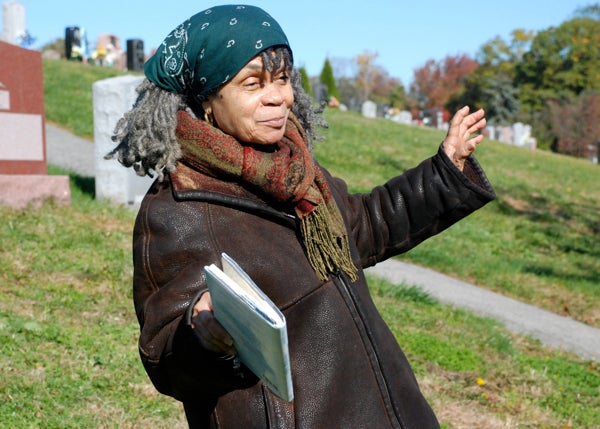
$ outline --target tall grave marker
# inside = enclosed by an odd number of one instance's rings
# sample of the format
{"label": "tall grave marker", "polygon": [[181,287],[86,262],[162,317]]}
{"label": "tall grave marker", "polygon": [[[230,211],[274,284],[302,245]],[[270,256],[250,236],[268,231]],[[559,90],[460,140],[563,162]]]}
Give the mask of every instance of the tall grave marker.
{"label": "tall grave marker", "polygon": [[111,137],[118,121],[133,105],[137,97],[136,88],[145,78],[141,76],[124,75],[95,82],[92,86],[94,109],[94,132],[95,166],[96,176],[95,181],[96,199],[106,199],[114,203],[121,204],[137,208],[154,179],[147,176],[138,176],[132,168],[125,168],[114,159],[106,160],[104,156],[115,148],[116,143],[112,141]]}
{"label": "tall grave marker", "polygon": [[42,61],[40,52],[25,49],[0,41],[0,205],[23,208],[29,205],[40,206],[46,199],[53,198],[59,203],[70,204],[69,180],[67,176],[47,176],[45,131],[44,91]]}

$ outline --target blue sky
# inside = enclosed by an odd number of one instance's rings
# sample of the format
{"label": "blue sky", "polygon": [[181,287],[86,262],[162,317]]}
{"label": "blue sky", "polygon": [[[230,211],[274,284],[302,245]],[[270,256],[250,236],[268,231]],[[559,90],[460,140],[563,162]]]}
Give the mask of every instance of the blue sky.
{"label": "blue sky", "polygon": [[[244,2],[262,7],[281,24],[289,39],[293,50],[296,64],[305,66],[310,76],[319,74],[326,58],[334,61],[339,58],[350,60],[365,50],[379,53],[376,62],[407,86],[412,79],[414,69],[420,67],[429,59],[440,60],[449,55],[467,54],[473,57],[482,45],[498,35],[508,42],[512,30],[520,28],[528,30],[539,31],[554,27],[571,18],[578,7],[592,4],[596,0],[520,0],[470,1],[458,2],[450,0],[301,0],[297,1],[249,0]],[[108,0],[89,2],[81,0],[20,0],[26,11],[26,25],[31,35],[37,38],[34,48],[63,36],[65,27],[75,25],[86,28],[90,45],[95,46],[98,35],[108,33],[120,36],[124,48],[126,39],[143,39],[146,52],[159,45],[171,30],[190,16],[215,4],[230,4],[232,1],[176,0],[161,2],[150,0]]]}

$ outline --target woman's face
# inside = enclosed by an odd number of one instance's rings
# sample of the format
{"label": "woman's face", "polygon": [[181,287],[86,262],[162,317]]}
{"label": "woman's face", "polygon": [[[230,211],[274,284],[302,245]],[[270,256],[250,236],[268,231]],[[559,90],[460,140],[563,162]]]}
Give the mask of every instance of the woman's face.
{"label": "woman's face", "polygon": [[213,114],[215,125],[224,132],[231,135],[244,142],[259,144],[273,144],[280,140],[284,134],[287,120],[294,98],[290,78],[290,71],[286,69],[277,70],[272,73],[263,68],[263,61],[261,56],[257,56],[246,64],[237,74],[203,105],[206,112]]}

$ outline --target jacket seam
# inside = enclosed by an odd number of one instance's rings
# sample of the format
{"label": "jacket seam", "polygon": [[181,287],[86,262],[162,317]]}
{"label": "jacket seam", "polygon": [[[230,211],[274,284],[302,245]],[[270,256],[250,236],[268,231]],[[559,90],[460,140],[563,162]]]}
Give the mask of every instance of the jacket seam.
{"label": "jacket seam", "polygon": [[155,292],[159,289],[150,263],[150,244],[152,235],[150,230],[148,218],[148,211],[147,206],[142,213],[143,219],[142,223],[144,232],[143,245],[143,255],[142,255],[144,270],[151,281],[152,286]]}
{"label": "jacket seam", "polygon": [[[150,244],[152,235],[148,219],[148,206],[147,204],[141,207],[139,214],[142,219],[143,236],[142,253],[143,269],[152,287],[154,295],[159,289],[155,276],[150,263]],[[150,358],[150,355],[142,345],[138,341],[138,349],[140,354],[149,364],[154,366],[159,364],[160,359],[154,359]],[[144,305],[143,312],[143,322],[140,323],[144,325],[146,320],[147,306]]]}
{"label": "jacket seam", "polygon": [[200,201],[205,204],[206,208],[207,218],[205,224],[205,226],[208,232],[209,239],[212,244],[211,248],[215,250],[214,260],[220,261],[220,255],[222,247],[220,246],[213,228],[213,216],[210,203],[209,205],[204,201]]}
{"label": "jacket seam", "polygon": [[350,290],[348,283],[340,274],[333,279],[338,287],[358,330],[364,346],[368,351],[367,355],[380,388],[380,392],[391,423],[391,416],[395,417],[400,428],[408,429],[402,418],[395,410],[393,406],[393,402],[390,395],[390,390],[386,379],[383,373],[379,356],[373,344],[371,336],[365,326],[364,318],[361,313]]}

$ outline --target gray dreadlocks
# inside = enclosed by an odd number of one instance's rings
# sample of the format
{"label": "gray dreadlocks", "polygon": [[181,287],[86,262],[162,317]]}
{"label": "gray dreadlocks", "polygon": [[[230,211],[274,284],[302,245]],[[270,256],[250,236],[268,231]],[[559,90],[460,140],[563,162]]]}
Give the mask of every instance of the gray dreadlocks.
{"label": "gray dreadlocks", "polygon": [[[156,174],[160,182],[164,179],[164,172],[173,172],[182,154],[175,132],[177,124],[177,111],[184,110],[193,116],[199,118],[205,117],[201,104],[202,100],[196,100],[189,94],[178,94],[161,89],[145,78],[135,91],[139,94],[132,108],[117,122],[112,140],[119,144],[104,159],[116,159],[126,167],[133,167],[137,174],[141,176]],[[308,143],[311,150],[314,141],[324,139],[317,132],[317,127],[327,128],[327,123],[322,115],[324,106],[315,107],[311,98],[302,87],[300,73],[294,69],[290,51],[285,47],[274,47],[261,52],[265,69],[270,72],[280,69],[282,65],[291,70],[291,82],[294,94],[294,101],[292,111],[304,128],[309,139]],[[213,94],[207,94],[206,99]]]}

